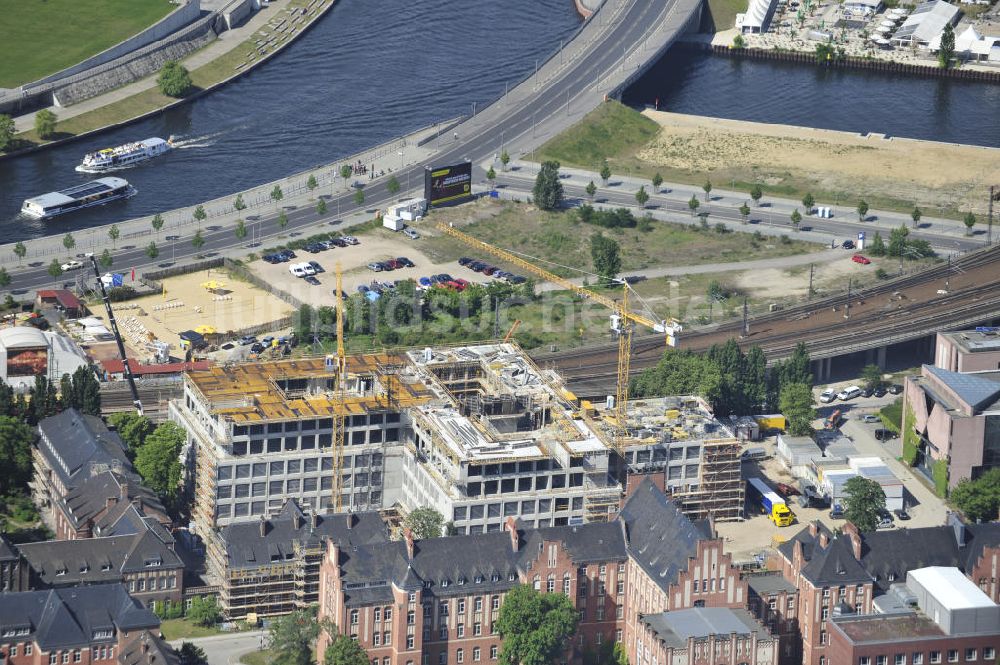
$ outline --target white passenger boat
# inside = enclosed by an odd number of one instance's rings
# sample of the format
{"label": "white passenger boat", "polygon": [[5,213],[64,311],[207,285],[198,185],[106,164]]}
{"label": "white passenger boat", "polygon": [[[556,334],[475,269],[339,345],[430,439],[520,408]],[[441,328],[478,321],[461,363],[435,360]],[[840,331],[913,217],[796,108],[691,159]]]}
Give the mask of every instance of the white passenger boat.
{"label": "white passenger boat", "polygon": [[173,148],[172,139],[164,140],[160,138],[154,137],[139,141],[126,144],[112,148],[107,148],[85,155],[81,164],[76,167],[76,171],[81,172],[96,173],[112,171],[130,167],[168,152]]}
{"label": "white passenger boat", "polygon": [[105,177],[62,190],[27,199],[22,204],[21,213],[37,219],[44,219],[83,208],[106,204],[115,200],[131,198],[138,191],[124,179],[115,177]]}

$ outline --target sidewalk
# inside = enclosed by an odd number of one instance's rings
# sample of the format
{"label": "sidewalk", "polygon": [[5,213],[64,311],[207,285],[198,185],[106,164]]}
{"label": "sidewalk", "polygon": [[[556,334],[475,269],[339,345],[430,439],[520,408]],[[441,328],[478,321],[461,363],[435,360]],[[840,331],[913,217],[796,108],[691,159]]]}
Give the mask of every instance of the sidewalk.
{"label": "sidewalk", "polygon": [[[224,32],[216,39],[206,46],[188,55],[181,62],[189,71],[193,71],[227,53],[265,26],[270,19],[287,7],[291,0],[274,0],[269,5],[265,5],[242,26]],[[156,74],[127,85],[67,107],[52,106],[47,108],[57,115],[59,122],[120,101],[156,86]],[[15,129],[18,133],[33,130],[36,111],[15,117]]]}

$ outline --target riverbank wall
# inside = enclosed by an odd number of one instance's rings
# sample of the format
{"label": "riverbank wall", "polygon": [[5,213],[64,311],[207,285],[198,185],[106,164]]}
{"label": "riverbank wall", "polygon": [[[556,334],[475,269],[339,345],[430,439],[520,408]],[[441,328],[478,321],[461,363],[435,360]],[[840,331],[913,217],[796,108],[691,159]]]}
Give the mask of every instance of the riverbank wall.
{"label": "riverbank wall", "polygon": [[[988,71],[976,69],[951,68],[947,69],[926,65],[918,65],[878,59],[859,58],[849,56],[842,59],[823,64],[822,66],[831,68],[864,70],[883,73],[908,75],[926,78],[945,78],[992,83],[1000,83],[1000,71]],[[748,48],[737,49],[728,45],[712,44],[700,41],[681,41],[677,43],[677,48],[706,52],[730,58],[798,63],[818,66],[815,54],[811,52]]]}

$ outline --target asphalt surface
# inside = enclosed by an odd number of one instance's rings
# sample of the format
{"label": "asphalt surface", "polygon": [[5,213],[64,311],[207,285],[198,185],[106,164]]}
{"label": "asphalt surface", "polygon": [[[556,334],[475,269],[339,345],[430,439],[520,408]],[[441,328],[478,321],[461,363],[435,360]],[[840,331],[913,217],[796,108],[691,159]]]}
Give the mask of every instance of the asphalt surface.
{"label": "asphalt surface", "polygon": [[209,665],[235,665],[243,654],[257,650],[268,641],[267,631],[251,631],[213,636],[209,637],[173,640],[169,643],[175,648],[179,648],[183,642],[190,642],[200,647],[205,651]]}

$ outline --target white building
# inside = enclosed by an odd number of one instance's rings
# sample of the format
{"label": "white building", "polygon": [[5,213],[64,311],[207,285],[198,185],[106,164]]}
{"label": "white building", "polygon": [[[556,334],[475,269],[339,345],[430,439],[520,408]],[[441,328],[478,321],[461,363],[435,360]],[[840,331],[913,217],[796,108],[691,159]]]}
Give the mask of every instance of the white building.
{"label": "white building", "polygon": [[749,4],[746,13],[737,14],[736,19],[736,28],[741,32],[745,34],[752,33],[763,33],[768,31],[770,23],[773,17],[777,4],[777,0],[749,0]]}
{"label": "white building", "polygon": [[927,0],[916,7],[899,28],[892,36],[891,41],[895,46],[918,46],[922,48],[928,48],[936,40],[940,43],[940,37],[946,25],[955,25],[960,18],[960,11],[957,7],[941,0]]}
{"label": "white building", "polygon": [[44,332],[32,326],[17,326],[0,329],[0,377],[17,392],[26,392],[34,386],[36,374],[57,382],[65,374],[71,374],[79,367],[88,365],[87,359],[77,347],[67,338],[53,332]]}
{"label": "white building", "polygon": [[[995,62],[1000,62],[1000,37],[990,37],[980,35],[971,24],[962,32],[955,37],[955,52],[958,57],[965,60]],[[940,48],[941,37],[939,34],[928,46],[929,50],[936,53]]]}

